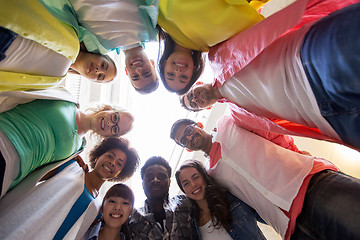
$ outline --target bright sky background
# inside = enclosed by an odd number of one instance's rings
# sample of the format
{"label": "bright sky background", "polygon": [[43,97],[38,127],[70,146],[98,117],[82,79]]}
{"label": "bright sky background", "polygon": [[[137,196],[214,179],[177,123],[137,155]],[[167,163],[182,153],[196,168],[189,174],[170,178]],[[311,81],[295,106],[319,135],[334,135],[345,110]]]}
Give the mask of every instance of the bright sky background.
{"label": "bright sky background", "polygon": [[[170,130],[173,123],[180,118],[190,118],[198,121],[199,120],[205,125],[210,111],[203,111],[199,113],[192,113],[187,111],[180,106],[178,95],[168,92],[163,86],[161,79],[158,89],[154,92],[146,95],[142,95],[136,92],[131,85],[129,79],[125,74],[123,61],[123,55],[117,55],[113,53],[109,55],[116,59],[119,73],[113,83],[101,84],[92,83],[86,79],[81,79],[80,98],[80,107],[83,109],[89,106],[89,102],[94,102],[111,103],[116,104],[130,112],[134,117],[133,129],[127,134],[123,136],[128,139],[133,147],[137,150],[141,160],[140,168],[127,183],[132,187],[136,197],[135,207],[140,207],[145,199],[141,183],[140,172],[141,167],[149,157],[158,155],[163,157],[170,162],[173,172],[176,170],[179,159],[191,158],[193,154],[186,151],[176,145],[174,141],[170,139]],[[147,43],[145,50],[149,57],[156,61],[158,52],[158,43]],[[178,193],[178,189],[175,179],[172,180],[171,196]],[[202,81],[207,82],[212,82],[211,72],[202,75]],[[88,150],[92,148],[92,143],[88,140]],[[86,160],[86,151],[83,155]]]}

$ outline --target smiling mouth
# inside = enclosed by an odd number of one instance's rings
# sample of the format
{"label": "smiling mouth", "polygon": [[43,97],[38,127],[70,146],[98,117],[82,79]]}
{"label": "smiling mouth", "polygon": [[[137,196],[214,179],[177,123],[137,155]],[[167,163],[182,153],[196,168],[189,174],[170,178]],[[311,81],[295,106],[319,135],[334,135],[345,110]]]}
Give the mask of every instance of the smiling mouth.
{"label": "smiling mouth", "polygon": [[199,188],[197,189],[191,193],[196,194],[200,192],[201,188]]}
{"label": "smiling mouth", "polygon": [[121,218],[124,216],[121,214],[110,214],[111,217],[116,218]]}
{"label": "smiling mouth", "polygon": [[103,117],[100,123],[100,126],[103,131],[105,128],[105,120]]}
{"label": "smiling mouth", "polygon": [[143,61],[141,60],[134,60],[131,64],[131,66],[135,67],[141,65]]}
{"label": "smiling mouth", "polygon": [[112,171],[108,166],[104,165],[103,167],[108,173],[112,173]]}

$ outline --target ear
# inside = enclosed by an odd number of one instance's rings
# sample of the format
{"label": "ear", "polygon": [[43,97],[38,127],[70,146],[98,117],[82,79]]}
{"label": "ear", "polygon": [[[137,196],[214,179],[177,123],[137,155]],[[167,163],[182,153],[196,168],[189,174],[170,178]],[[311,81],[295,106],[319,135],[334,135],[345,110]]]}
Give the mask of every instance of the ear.
{"label": "ear", "polygon": [[151,64],[153,67],[154,69],[155,67],[155,63],[153,59],[150,59]]}
{"label": "ear", "polygon": [[126,66],[125,68],[125,72],[128,77],[128,72]]}
{"label": "ear", "polygon": [[197,122],[196,124],[199,128],[204,129],[204,125],[200,122]]}

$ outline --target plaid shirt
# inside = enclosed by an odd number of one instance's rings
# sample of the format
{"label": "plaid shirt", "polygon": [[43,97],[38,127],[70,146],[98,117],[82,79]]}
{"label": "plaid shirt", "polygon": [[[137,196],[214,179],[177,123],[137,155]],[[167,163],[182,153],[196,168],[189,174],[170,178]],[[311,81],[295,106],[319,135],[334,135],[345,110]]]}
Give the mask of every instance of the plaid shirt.
{"label": "plaid shirt", "polygon": [[192,238],[191,223],[191,218],[190,214],[192,209],[191,201],[183,195],[178,195],[170,199],[168,203],[165,199],[163,207],[164,207],[166,218],[164,221],[164,231],[159,223],[155,221],[154,215],[146,200],[144,207],[137,210],[131,215],[130,220],[130,227],[132,234],[132,239],[159,240],[187,240]]}

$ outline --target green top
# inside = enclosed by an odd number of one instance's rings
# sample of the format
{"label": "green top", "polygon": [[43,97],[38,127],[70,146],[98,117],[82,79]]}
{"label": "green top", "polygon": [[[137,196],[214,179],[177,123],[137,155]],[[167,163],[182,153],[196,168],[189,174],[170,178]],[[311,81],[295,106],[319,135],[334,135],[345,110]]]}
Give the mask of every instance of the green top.
{"label": "green top", "polygon": [[17,151],[20,157],[20,170],[18,176],[11,185],[10,189],[17,184],[32,171],[38,167],[48,163],[64,159],[68,157],[80,149],[82,141],[77,132],[76,119],[75,121],[76,106],[74,103],[56,100],[36,100],[29,103],[22,104],[6,112],[0,114],[0,128],[7,136],[13,144]]}

